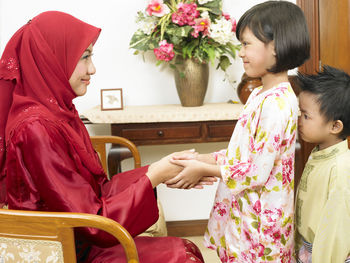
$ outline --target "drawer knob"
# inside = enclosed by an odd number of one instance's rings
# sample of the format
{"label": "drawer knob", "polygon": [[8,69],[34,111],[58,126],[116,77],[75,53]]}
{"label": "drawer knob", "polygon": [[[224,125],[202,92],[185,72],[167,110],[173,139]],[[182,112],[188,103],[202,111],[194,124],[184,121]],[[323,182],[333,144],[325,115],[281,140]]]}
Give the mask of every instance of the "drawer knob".
{"label": "drawer knob", "polygon": [[163,137],[164,136],[164,132],[161,130],[160,129],[157,133],[159,137]]}

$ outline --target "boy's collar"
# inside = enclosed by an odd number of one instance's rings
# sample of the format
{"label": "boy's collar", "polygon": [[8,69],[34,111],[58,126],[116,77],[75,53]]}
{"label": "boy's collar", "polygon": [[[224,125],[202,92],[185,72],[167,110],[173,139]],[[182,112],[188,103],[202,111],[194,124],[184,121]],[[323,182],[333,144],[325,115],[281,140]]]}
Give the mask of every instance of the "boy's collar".
{"label": "boy's collar", "polygon": [[312,151],[309,158],[315,160],[322,160],[330,158],[334,158],[335,156],[343,153],[349,150],[348,146],[348,142],[347,140],[343,140],[343,141],[328,147],[322,150],[319,150],[319,146],[316,146]]}

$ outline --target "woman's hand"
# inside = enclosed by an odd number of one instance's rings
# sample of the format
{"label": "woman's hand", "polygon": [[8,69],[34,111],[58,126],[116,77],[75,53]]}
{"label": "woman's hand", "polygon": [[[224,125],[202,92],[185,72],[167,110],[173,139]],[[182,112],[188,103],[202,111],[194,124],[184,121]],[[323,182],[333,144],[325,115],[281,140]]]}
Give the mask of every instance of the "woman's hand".
{"label": "woman's hand", "polygon": [[147,173],[146,174],[149,178],[151,182],[153,187],[155,187],[161,183],[162,183],[178,175],[183,169],[183,167],[177,165],[170,162],[170,159],[175,156],[184,156],[184,158],[191,158],[195,155],[198,154],[193,150],[188,150],[180,152],[176,152],[164,157],[160,160],[150,165]]}

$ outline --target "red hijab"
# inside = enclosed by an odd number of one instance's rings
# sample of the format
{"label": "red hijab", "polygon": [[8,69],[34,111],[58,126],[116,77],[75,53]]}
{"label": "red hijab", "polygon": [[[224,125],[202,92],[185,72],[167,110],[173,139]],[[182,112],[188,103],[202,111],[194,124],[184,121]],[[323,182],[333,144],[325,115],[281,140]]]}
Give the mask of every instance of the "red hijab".
{"label": "red hijab", "polygon": [[76,96],[69,83],[69,79],[73,72],[80,58],[89,45],[95,43],[101,30],[78,19],[66,13],[54,11],[50,11],[39,14],[18,30],[9,41],[2,55],[0,62],[0,184],[0,204],[6,195],[4,180],[6,176],[6,147],[15,129],[29,117],[39,116],[58,125],[69,143],[75,148],[85,166],[94,174],[102,174],[103,170],[95,154],[85,127],[80,119],[72,101]]}

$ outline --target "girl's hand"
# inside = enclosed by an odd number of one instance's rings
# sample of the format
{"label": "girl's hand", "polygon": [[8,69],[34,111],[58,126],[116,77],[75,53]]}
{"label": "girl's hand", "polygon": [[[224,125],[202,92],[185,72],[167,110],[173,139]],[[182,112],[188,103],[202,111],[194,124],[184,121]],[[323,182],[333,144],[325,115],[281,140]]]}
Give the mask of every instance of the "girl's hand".
{"label": "girl's hand", "polygon": [[198,154],[194,149],[190,149],[192,150],[188,150],[180,152],[176,152],[172,154],[171,155],[171,159],[176,160],[192,160],[197,158]]}
{"label": "girl's hand", "polygon": [[[204,174],[203,173],[203,167],[205,164],[201,162],[192,159],[190,160],[179,160],[171,157],[170,162],[173,164],[175,164],[184,168],[178,175],[171,179],[166,181],[165,183],[168,187],[173,188],[187,189],[192,188],[197,185],[202,178]],[[209,180],[205,180],[206,183]]]}

